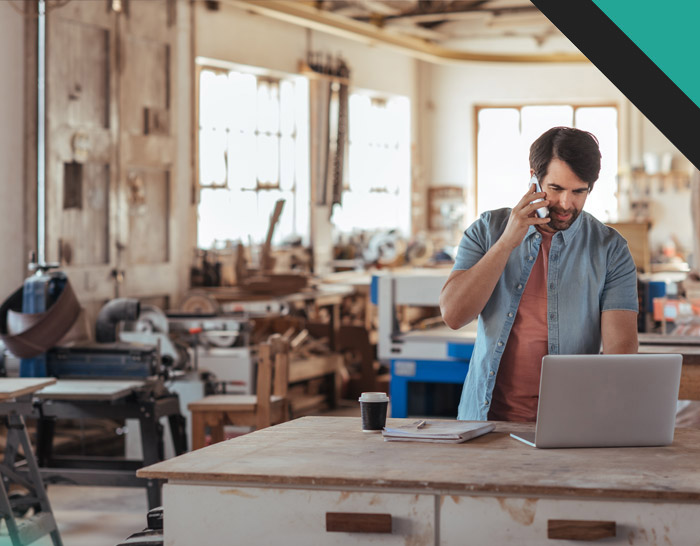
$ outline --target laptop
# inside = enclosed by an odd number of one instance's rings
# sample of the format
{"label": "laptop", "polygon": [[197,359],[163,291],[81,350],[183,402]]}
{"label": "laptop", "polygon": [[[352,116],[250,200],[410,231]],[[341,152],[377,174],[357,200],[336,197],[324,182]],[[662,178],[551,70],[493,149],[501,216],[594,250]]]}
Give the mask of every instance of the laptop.
{"label": "laptop", "polygon": [[536,427],[535,434],[517,433],[510,436],[538,448],[657,446],[670,445],[673,439],[682,362],[682,356],[677,354],[631,354],[627,355],[550,355],[543,357]]}

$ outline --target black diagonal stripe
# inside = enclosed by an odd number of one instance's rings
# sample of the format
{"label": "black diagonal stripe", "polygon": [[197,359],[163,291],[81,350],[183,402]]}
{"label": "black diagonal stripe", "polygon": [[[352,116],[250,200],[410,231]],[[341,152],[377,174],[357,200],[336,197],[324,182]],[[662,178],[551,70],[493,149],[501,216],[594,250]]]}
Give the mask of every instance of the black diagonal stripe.
{"label": "black diagonal stripe", "polygon": [[618,28],[592,0],[530,0],[564,34],[696,167],[700,169],[700,108],[655,64],[645,54],[633,41]]}

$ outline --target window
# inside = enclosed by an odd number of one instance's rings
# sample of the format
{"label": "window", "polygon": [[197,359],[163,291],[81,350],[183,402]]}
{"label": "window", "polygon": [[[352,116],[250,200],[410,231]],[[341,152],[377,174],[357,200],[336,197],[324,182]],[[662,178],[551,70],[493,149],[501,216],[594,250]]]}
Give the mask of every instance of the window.
{"label": "window", "polygon": [[240,71],[204,68],[200,71],[199,104],[199,168],[198,247],[213,248],[228,240],[263,242],[266,236],[270,217],[277,199],[285,199],[284,208],[272,241],[277,243],[294,234],[308,241],[309,219],[308,123],[308,82],[302,77],[274,78]]}
{"label": "window", "polygon": [[585,210],[604,222],[617,221],[617,185],[616,178],[618,166],[618,115],[616,106],[539,105],[512,107],[478,107],[477,167],[477,213],[493,209],[513,206],[526,191],[529,178],[529,147],[543,132],[554,126],[572,126],[591,132],[599,139],[602,158],[600,176],[586,202]]}
{"label": "window", "polygon": [[410,235],[410,101],[407,97],[379,98],[356,92],[349,97],[349,138],[347,186],[342,197],[342,207],[335,207],[332,220],[337,231],[347,233],[359,230],[371,231],[397,229],[405,236]]}

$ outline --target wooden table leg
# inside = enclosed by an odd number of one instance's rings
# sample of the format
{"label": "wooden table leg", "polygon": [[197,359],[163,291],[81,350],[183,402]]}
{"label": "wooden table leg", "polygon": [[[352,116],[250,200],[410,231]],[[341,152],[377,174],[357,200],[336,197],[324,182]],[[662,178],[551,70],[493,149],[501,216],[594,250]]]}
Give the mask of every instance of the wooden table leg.
{"label": "wooden table leg", "polygon": [[206,436],[204,413],[197,410],[192,410],[191,414],[192,418],[192,449],[196,450],[206,446]]}
{"label": "wooden table leg", "polygon": [[208,412],[206,423],[209,427],[210,430],[211,444],[221,442],[225,439],[224,434],[224,427],[225,417],[223,411]]}

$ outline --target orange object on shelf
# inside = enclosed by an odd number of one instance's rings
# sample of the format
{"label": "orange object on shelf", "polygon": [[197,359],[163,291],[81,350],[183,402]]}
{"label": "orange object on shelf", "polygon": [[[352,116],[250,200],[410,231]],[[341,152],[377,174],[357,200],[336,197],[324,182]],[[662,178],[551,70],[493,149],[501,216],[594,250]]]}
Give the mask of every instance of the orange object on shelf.
{"label": "orange object on shelf", "polygon": [[653,317],[655,321],[666,321],[675,322],[679,315],[689,315],[696,314],[700,315],[700,305],[696,306],[686,299],[671,299],[664,297],[659,298],[653,298]]}

